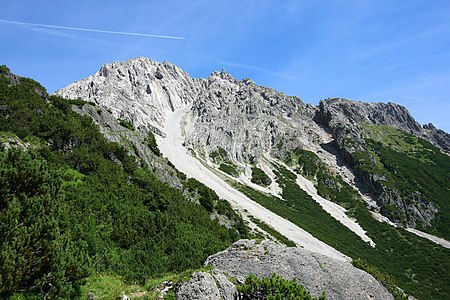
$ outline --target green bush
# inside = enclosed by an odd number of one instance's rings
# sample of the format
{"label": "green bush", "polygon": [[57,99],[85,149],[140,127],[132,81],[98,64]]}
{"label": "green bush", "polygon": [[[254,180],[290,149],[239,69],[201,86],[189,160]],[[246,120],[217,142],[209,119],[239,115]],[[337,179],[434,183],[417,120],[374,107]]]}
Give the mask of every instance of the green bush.
{"label": "green bush", "polygon": [[147,136],[147,144],[152,152],[156,155],[159,156],[161,156],[161,153],[159,149],[154,135],[152,131],[149,130]]}
{"label": "green bush", "polygon": [[237,285],[238,295],[238,299],[243,300],[265,299],[270,300],[326,300],[325,291],[319,297],[313,297],[307,289],[297,282],[295,278],[291,280],[287,280],[273,273],[270,278],[265,278],[259,279],[256,275],[253,274],[246,276],[244,284]]}
{"label": "green bush", "polygon": [[221,147],[219,147],[215,150],[213,151],[208,155],[216,162],[217,162],[229,159],[228,158],[228,155],[226,151],[226,150]]}
{"label": "green bush", "polygon": [[119,119],[119,124],[124,127],[130,130],[134,130],[134,127],[131,121],[126,120],[122,119]]}
{"label": "green bush", "polygon": [[357,268],[361,269],[370,274],[385,286],[388,290],[394,297],[397,300],[407,300],[409,297],[400,290],[399,290],[393,277],[381,271],[377,268],[369,265],[362,259],[358,258],[352,260],[352,264]]}
{"label": "green bush", "polygon": [[228,154],[225,149],[221,148],[223,147],[218,147],[216,150],[212,151],[209,155],[215,163],[219,165],[219,170],[220,170],[234,177],[238,177],[239,173],[235,164],[228,158]]}
{"label": "green bush", "polygon": [[227,163],[222,163],[221,165],[220,163],[219,170],[220,170],[234,177],[238,177],[239,175],[239,173],[234,165]]}
{"label": "green bush", "polygon": [[251,169],[252,171],[252,175],[251,182],[263,186],[269,186],[272,182],[268,175],[262,170],[256,167],[252,167]]}
{"label": "green bush", "polygon": [[71,234],[71,229],[61,222],[61,216],[63,209],[64,195],[60,193],[61,181],[57,173],[49,168],[47,163],[34,154],[26,153],[20,150],[11,150],[6,152],[0,152],[0,217],[0,291],[5,296],[23,288],[33,291],[42,292],[53,298],[60,297],[64,298],[73,295],[76,290],[88,274],[87,267],[88,260],[85,241],[75,241]]}
{"label": "green bush", "polygon": [[10,73],[10,69],[5,65],[0,65],[0,75],[6,75]]}

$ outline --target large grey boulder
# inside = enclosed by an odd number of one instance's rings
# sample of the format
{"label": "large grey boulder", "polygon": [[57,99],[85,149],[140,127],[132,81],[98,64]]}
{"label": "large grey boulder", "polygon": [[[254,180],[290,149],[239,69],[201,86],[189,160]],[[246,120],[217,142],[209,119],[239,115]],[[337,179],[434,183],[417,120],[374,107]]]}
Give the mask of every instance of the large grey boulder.
{"label": "large grey boulder", "polygon": [[[215,300],[228,299],[232,300],[234,298],[227,298],[220,296],[222,295],[218,285],[221,285],[223,293],[229,295],[229,290],[224,291],[224,284],[229,287],[230,283],[229,282],[225,283],[221,280],[221,284],[216,283],[215,277],[211,274],[206,272],[195,272],[189,281],[181,286],[177,292],[177,300]],[[233,286],[231,289],[235,287]]]}
{"label": "large grey boulder", "polygon": [[299,248],[289,248],[270,241],[264,241],[258,244],[255,240],[240,240],[232,245],[229,249],[210,256],[205,263],[218,269],[224,273],[239,280],[250,274],[254,274],[260,277],[269,277],[275,273],[287,279],[297,278],[297,281],[306,287],[316,297],[325,291],[328,299],[333,300],[355,300],[380,299],[384,300],[395,299],[372,275],[354,267],[351,263],[337,260]]}

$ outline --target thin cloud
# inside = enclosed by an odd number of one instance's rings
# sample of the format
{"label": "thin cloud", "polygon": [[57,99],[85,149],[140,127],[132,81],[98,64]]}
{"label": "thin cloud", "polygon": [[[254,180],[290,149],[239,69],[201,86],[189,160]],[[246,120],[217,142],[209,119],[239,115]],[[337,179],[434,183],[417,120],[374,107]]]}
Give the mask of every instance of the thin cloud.
{"label": "thin cloud", "polygon": [[73,27],[53,25],[33,23],[21,22],[6,20],[0,19],[0,22],[9,24],[22,25],[41,27],[57,29],[61,29],[70,30],[90,32],[101,33],[113,34],[120,35],[139,36],[155,38],[171,39],[182,40],[185,38],[183,37],[163,35],[158,35],[143,33],[127,32],[96,29],[85,28]]}
{"label": "thin cloud", "polygon": [[118,45],[110,41],[103,39],[89,37],[85,36],[81,36],[65,32],[59,30],[55,30],[46,28],[38,27],[31,26],[30,30],[33,31],[50,35],[61,37],[72,39],[75,39],[85,41],[94,44],[106,46],[115,46]]}

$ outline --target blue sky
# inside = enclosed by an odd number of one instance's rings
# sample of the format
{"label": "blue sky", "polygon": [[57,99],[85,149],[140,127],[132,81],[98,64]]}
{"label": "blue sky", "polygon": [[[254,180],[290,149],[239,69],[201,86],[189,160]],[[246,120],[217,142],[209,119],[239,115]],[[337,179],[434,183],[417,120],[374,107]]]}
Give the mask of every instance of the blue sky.
{"label": "blue sky", "polygon": [[2,0],[1,20],[71,27],[183,37],[183,40],[80,31],[6,23],[0,21],[0,64],[6,64],[17,74],[34,78],[47,87],[50,92],[94,73],[105,63],[143,56],[159,61],[167,60],[181,67],[193,77],[207,77],[212,71],[224,68],[236,78],[250,77],[258,84],[272,87],[287,94],[299,96],[305,102],[316,104],[322,99],[336,97],[365,101],[390,101],[405,105],[421,124],[430,122],[450,133],[450,0],[421,1],[417,0],[287,1],[230,1],[170,1],[64,1]]}

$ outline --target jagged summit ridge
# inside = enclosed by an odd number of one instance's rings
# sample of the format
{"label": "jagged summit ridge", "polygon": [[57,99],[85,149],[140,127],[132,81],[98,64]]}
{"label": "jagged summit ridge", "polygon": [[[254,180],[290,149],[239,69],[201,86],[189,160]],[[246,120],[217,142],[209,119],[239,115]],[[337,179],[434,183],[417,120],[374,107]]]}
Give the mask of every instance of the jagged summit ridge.
{"label": "jagged summit ridge", "polygon": [[264,153],[270,153],[274,151],[278,153],[284,149],[298,147],[307,143],[312,139],[319,139],[319,137],[303,134],[304,129],[317,127],[310,116],[314,113],[314,107],[305,104],[297,97],[289,96],[266,87],[259,86],[249,79],[237,80],[222,72],[213,74],[205,80],[205,87],[194,102],[187,118],[188,123],[193,124],[186,132],[186,145],[200,153],[209,153],[218,147],[225,149],[231,159],[237,162],[247,161],[252,157],[259,157]]}
{"label": "jagged summit ridge", "polygon": [[164,119],[165,113],[183,108],[194,100],[200,87],[198,80],[192,78],[180,68],[167,62],[159,63],[144,57],[140,57],[123,62],[115,62],[102,66],[98,72],[93,75],[79,81],[75,82],[63,89],[56,91],[55,94],[70,99],[83,99],[108,108],[117,118],[126,119],[132,122],[136,127],[152,125],[159,126]]}
{"label": "jagged summit ridge", "polygon": [[450,138],[448,134],[431,126],[423,128],[414,119],[404,107],[394,103],[365,103],[338,98],[322,100],[317,107],[304,103],[297,97],[287,96],[270,88],[259,86],[249,79],[237,80],[224,70],[214,72],[206,79],[192,78],[180,68],[168,62],[156,62],[143,56],[123,62],[115,62],[103,65],[97,73],[59,90],[55,94],[71,99],[83,99],[105,107],[111,110],[115,117],[131,121],[135,127],[148,129],[157,127],[163,131],[162,126],[166,113],[183,108],[192,104],[187,120],[191,126],[186,131],[186,144],[193,149],[201,147],[203,152],[208,153],[219,146],[227,150],[233,160],[242,161],[266,153],[282,154],[297,147],[311,148],[330,139],[320,126],[324,124],[330,128],[339,123],[356,129],[355,125],[366,123],[380,125],[389,125],[415,134],[450,152]]}
{"label": "jagged summit ridge", "polygon": [[229,159],[238,164],[247,162],[266,155],[280,157],[298,147],[318,153],[322,159],[328,159],[333,168],[339,169],[334,153],[326,154],[330,147],[325,150],[323,146],[335,142],[339,145],[343,145],[343,140],[349,136],[362,140],[362,124],[387,125],[412,133],[429,141],[446,151],[450,151],[450,135],[432,126],[421,127],[404,107],[394,103],[367,103],[337,98],[322,100],[318,106],[307,105],[298,97],[286,95],[267,87],[259,86],[249,79],[237,80],[224,70],[214,72],[207,78],[192,78],[180,68],[168,62],[157,62],[141,56],[124,62],[116,62],[104,65],[97,73],[87,78],[76,82],[56,92],[57,95],[72,99],[81,99],[93,102],[110,110],[116,118],[125,119],[132,122],[134,126],[144,132],[150,130],[160,135],[165,135],[163,126],[166,114],[189,106],[182,126],[185,147],[194,151],[204,159],[209,160],[209,154],[220,147],[226,151]]}
{"label": "jagged summit ridge", "polygon": [[389,125],[405,131],[416,132],[421,132],[422,128],[419,123],[415,121],[406,108],[400,105],[390,102],[386,103],[376,102],[368,102],[352,101],[340,98],[334,98],[321,101],[319,106],[323,116],[329,119],[334,118],[333,122],[344,122],[352,124],[370,123],[376,125]]}

